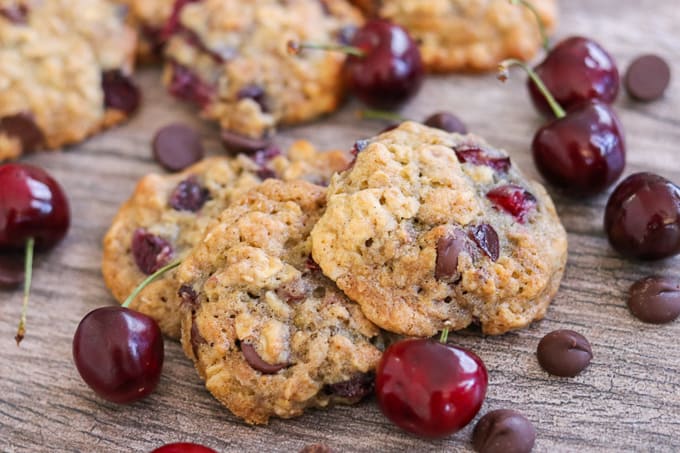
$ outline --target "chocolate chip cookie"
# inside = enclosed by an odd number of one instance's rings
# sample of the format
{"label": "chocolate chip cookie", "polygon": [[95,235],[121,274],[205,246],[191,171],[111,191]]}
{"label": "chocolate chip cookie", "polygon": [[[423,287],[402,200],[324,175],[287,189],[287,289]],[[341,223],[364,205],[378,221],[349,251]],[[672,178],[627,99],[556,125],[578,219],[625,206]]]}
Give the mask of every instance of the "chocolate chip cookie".
{"label": "chocolate chip cookie", "polygon": [[352,299],[358,302],[369,319],[384,329],[406,335],[429,336],[444,328],[459,329],[475,323],[487,334],[499,334],[522,327],[543,316],[558,287],[564,270],[567,251],[567,237],[550,198],[540,184],[527,180],[511,162],[507,154],[472,135],[451,134],[407,121],[394,130],[356,145],[357,159],[351,168],[333,178],[328,190],[328,208],[312,232],[313,257],[327,275]]}
{"label": "chocolate chip cookie", "polygon": [[[431,71],[442,72],[465,70],[494,70],[499,62],[507,58],[531,59],[541,46],[541,39],[535,16],[526,7],[512,4],[507,0],[353,0],[370,15],[376,15],[393,21],[405,27],[420,44],[421,54],[426,65]],[[555,0],[531,0],[547,29],[551,30],[555,27],[557,15],[557,5]]]}
{"label": "chocolate chip cookie", "polygon": [[380,358],[379,329],[365,318],[358,305],[348,299],[333,283],[322,274],[310,257],[311,247],[310,231],[322,213],[326,202],[325,189],[307,182],[268,180],[225,210],[177,270],[182,298],[182,344],[188,356],[192,358],[209,391],[235,414],[251,424],[265,424],[271,416],[288,418],[299,415],[308,407],[324,407],[333,402],[354,403],[372,391],[374,370]]}
{"label": "chocolate chip cookie", "polygon": [[41,148],[56,148],[80,141],[99,130],[122,121],[135,111],[139,103],[139,93],[130,78],[137,34],[125,24],[125,8],[106,0],[0,0],[0,161],[17,158],[24,153]]}
{"label": "chocolate chip cookie", "polygon": [[312,119],[336,109],[345,92],[340,70],[346,56],[338,52],[309,51],[297,56],[290,56],[286,44],[291,40],[330,44],[344,37],[343,30],[359,25],[363,20],[360,13],[345,0],[260,0],[256,2],[244,2],[240,0],[205,0],[187,5],[180,12],[178,30],[168,43],[166,53],[169,60],[165,68],[164,81],[170,92],[179,98],[196,103],[205,118],[219,122],[223,130],[251,138],[261,138],[272,133],[277,124],[294,124]]}
{"label": "chocolate chip cookie", "polygon": [[[133,195],[120,209],[105,237],[102,270],[106,284],[118,301],[122,302],[143,279],[173,259],[183,257],[201,238],[204,230],[233,200],[267,178],[277,177],[285,180],[304,179],[324,185],[333,173],[345,169],[350,161],[349,154],[339,151],[319,152],[308,142],[300,141],[293,144],[284,156],[274,149],[261,151],[252,157],[240,156],[235,158],[217,157],[204,160],[179,173],[167,175],[148,175],[139,182]],[[179,339],[179,303],[175,273],[171,271],[162,278],[148,286],[132,304],[131,308],[142,312],[157,320],[164,334]]]}

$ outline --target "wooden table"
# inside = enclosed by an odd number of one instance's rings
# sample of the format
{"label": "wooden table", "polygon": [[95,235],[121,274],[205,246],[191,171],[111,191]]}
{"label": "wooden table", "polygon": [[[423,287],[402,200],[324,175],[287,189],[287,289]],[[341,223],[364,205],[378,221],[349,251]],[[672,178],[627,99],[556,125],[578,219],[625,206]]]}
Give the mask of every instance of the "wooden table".
{"label": "wooden table", "polygon": [[[340,452],[387,452],[468,451],[472,425],[446,440],[428,441],[404,435],[381,415],[374,401],[322,411],[314,410],[295,420],[273,420],[268,427],[246,427],[211,397],[176,343],[166,340],[165,368],[158,390],[144,401],[123,407],[103,402],[80,380],[71,358],[71,337],[81,317],[96,307],[114,303],[100,277],[101,239],[120,203],[129,196],[139,176],[160,170],[150,156],[149,141],[157,128],[175,119],[196,125],[212,152],[220,153],[216,129],[195,119],[191,110],[170,99],[158,85],[159,71],[147,68],[138,75],[145,94],[144,108],[131,122],[62,153],[32,154],[26,161],[46,167],[65,186],[72,203],[73,224],[67,239],[50,253],[37,258],[26,339],[19,349],[13,339],[21,305],[21,292],[0,292],[0,451],[14,452],[63,451],[106,452],[145,451],[168,442],[183,440],[203,443],[223,452],[295,452],[308,443],[323,442]],[[519,408],[539,429],[535,451],[641,451],[680,452],[680,321],[661,327],[642,324],[631,317],[625,305],[627,288],[638,278],[650,274],[680,275],[680,258],[654,263],[633,263],[612,252],[601,228],[606,195],[581,201],[555,196],[558,209],[569,233],[570,251],[566,276],[545,320],[524,330],[499,337],[485,338],[473,333],[454,335],[455,341],[478,352],[490,371],[489,393],[481,413],[498,408]],[[622,94],[616,105],[627,130],[628,172],[650,170],[680,183],[680,8],[676,0],[563,0],[559,36],[582,34],[599,40],[617,59],[622,69],[635,55],[655,51],[671,60],[676,78],[665,99],[649,105],[635,104]],[[533,132],[541,123],[525,95],[524,76],[516,72],[505,86],[491,75],[432,77],[417,98],[403,110],[405,115],[418,119],[438,109],[451,109],[465,119],[471,130],[506,149],[526,172],[538,178],[528,150]],[[544,334],[556,328],[571,328],[584,334],[591,341],[595,356],[592,364],[581,376],[571,379],[551,378],[539,368],[534,355],[537,343]],[[372,135],[382,124],[355,119],[356,104],[351,103],[327,120],[280,133],[284,144],[295,138],[309,138],[322,147],[350,147],[355,139]]]}

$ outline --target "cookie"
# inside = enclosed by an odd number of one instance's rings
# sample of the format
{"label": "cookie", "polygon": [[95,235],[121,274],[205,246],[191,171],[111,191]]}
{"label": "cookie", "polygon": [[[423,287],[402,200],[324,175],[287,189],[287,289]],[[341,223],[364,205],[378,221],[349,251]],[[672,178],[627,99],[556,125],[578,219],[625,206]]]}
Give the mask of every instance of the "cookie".
{"label": "cookie", "polygon": [[[507,0],[353,0],[369,14],[382,17],[404,26],[420,44],[421,54],[427,67],[435,72],[495,70],[501,61],[507,58],[531,59],[541,47],[541,38],[535,15],[524,6],[513,5]],[[548,30],[554,29],[557,18],[557,5],[555,0],[530,0]]]}
{"label": "cookie", "polygon": [[51,149],[78,142],[104,128],[123,121],[136,110],[139,103],[139,93],[130,78],[137,34],[125,24],[125,8],[106,0],[20,0],[14,1],[0,0],[0,160],[14,159],[27,152],[42,148]]}
{"label": "cookie", "polygon": [[290,40],[325,43],[337,42],[348,27],[355,27],[363,21],[361,14],[345,0],[262,0],[255,2],[244,2],[240,0],[205,0],[198,3],[188,4],[181,10],[178,31],[169,41],[166,51],[168,61],[164,73],[164,81],[171,93],[198,106],[203,117],[218,122],[223,130],[251,138],[261,138],[272,134],[277,124],[294,124],[310,120],[335,110],[345,94],[341,72],[345,56],[339,52],[307,51],[298,56],[290,55],[286,46]]}
{"label": "cookie", "polygon": [[[199,241],[205,228],[236,198],[269,177],[277,177],[287,180],[302,178],[324,185],[333,173],[347,167],[350,157],[341,151],[318,152],[309,142],[299,141],[292,145],[285,157],[271,150],[261,152],[250,158],[245,156],[208,158],[179,173],[167,175],[149,175],[141,179],[131,197],[120,209],[104,239],[102,270],[105,282],[117,300],[121,303],[144,278],[175,258],[182,258]],[[179,303],[175,272],[171,271],[147,287],[130,307],[156,319],[164,334],[172,338],[179,338]]]}
{"label": "cookie", "polygon": [[417,336],[430,336],[444,328],[461,329],[471,324],[479,324],[485,334],[499,334],[528,325],[531,321],[542,318],[559,285],[564,270],[567,252],[567,237],[550,198],[542,186],[523,177],[504,152],[471,135],[451,134],[407,121],[396,129],[357,145],[358,156],[352,168],[333,177],[328,190],[328,207],[312,232],[313,257],[323,271],[352,299],[358,302],[369,319],[382,328],[396,333]]}
{"label": "cookie", "polygon": [[334,402],[354,403],[372,391],[373,373],[382,353],[375,344],[380,338],[379,329],[365,318],[358,305],[348,299],[333,283],[322,274],[310,258],[311,244],[309,233],[325,207],[325,189],[307,182],[268,180],[227,209],[183,262],[178,271],[182,301],[182,345],[188,356],[192,358],[209,391],[236,415],[251,424],[264,424],[273,416],[288,418],[299,415],[308,407],[324,407]]}

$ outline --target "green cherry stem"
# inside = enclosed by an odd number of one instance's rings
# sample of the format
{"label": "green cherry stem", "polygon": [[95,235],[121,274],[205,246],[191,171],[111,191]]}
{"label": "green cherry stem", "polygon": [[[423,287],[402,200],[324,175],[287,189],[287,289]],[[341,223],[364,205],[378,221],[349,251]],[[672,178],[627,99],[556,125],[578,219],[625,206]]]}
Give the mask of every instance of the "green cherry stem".
{"label": "green cherry stem", "polygon": [[26,318],[31,285],[32,277],[34,246],[35,242],[34,238],[29,238],[26,243],[25,248],[25,270],[24,285],[23,302],[20,320],[15,338],[18,347],[19,346],[25,335]]}
{"label": "green cherry stem", "polygon": [[515,59],[508,59],[500,63],[499,70],[498,79],[504,82],[509,78],[509,68],[512,66],[519,66],[525,70],[533,82],[541,92],[553,111],[553,112],[557,118],[562,118],[567,115],[565,111],[555,99],[535,71],[522,61]]}
{"label": "green cherry stem", "polygon": [[543,44],[542,45],[545,51],[548,52],[550,51],[550,46],[549,39],[544,22],[535,6],[531,2],[524,0],[509,0],[511,4],[516,5],[520,5],[528,9],[535,17],[537,21],[539,30]]}
{"label": "green cherry stem", "polygon": [[140,292],[150,284],[161,277],[167,272],[177,267],[181,264],[181,260],[176,260],[161,268],[149,276],[137,286],[129,296],[125,300],[122,305],[123,308],[128,308],[132,301],[138,296]]}
{"label": "green cherry stem", "polygon": [[442,330],[439,341],[443,344],[446,344],[448,339],[449,329],[448,327],[447,327]]}
{"label": "green cherry stem", "polygon": [[370,109],[358,110],[358,116],[363,119],[376,120],[381,120],[396,121],[400,122],[407,121],[407,118],[404,117],[397,113],[380,110]]}
{"label": "green cherry stem", "polygon": [[366,52],[356,47],[338,44],[319,44],[299,42],[291,40],[287,44],[288,53],[292,55],[297,55],[304,49],[322,50],[339,52],[358,57],[366,57]]}

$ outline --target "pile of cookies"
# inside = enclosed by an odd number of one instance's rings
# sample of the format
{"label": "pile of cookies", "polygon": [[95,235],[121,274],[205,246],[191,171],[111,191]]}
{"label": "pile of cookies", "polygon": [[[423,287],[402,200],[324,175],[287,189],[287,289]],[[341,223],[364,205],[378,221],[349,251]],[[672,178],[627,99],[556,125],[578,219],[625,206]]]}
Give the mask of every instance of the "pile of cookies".
{"label": "pile of cookies", "polygon": [[559,285],[566,262],[567,239],[552,202],[542,186],[525,178],[505,153],[475,136],[450,133],[407,121],[395,129],[356,144],[352,153],[316,151],[308,142],[296,142],[285,155],[268,150],[252,157],[218,157],[205,160],[177,174],[143,177],[129,201],[123,205],[105,239],[103,274],[114,295],[121,301],[146,277],[177,258],[182,264],[143,290],[131,307],[154,318],[167,336],[181,339],[184,350],[194,362],[209,391],[239,417],[250,423],[266,423],[271,416],[290,417],[301,414],[305,408],[355,402],[371,392],[374,372],[386,343],[400,335],[428,337],[443,329],[461,329],[476,323],[486,334],[500,334],[542,318]]}

